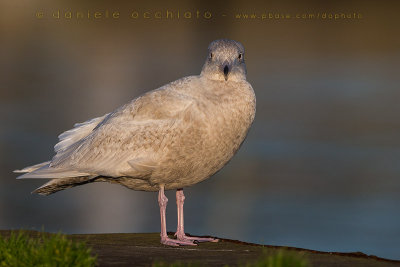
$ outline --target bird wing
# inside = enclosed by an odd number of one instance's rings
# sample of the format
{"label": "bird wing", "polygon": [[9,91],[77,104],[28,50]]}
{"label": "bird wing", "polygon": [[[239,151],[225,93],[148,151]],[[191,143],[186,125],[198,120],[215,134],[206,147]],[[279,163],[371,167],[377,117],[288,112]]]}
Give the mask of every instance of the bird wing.
{"label": "bird wing", "polygon": [[82,123],[77,123],[75,124],[73,129],[64,132],[58,136],[59,140],[59,141],[54,147],[54,149],[56,153],[63,150],[90,134],[92,131],[108,114],[103,115],[105,116],[95,118],[84,122]]}
{"label": "bird wing", "polygon": [[130,103],[105,116],[101,122],[85,137],[67,146],[62,146],[54,157],[50,165],[51,168],[74,170],[85,174],[89,173],[107,176],[117,176],[128,175],[134,177],[145,177],[156,168],[158,160],[164,153],[159,148],[177,133],[182,126],[181,122],[193,105],[195,99],[166,87],[148,93],[134,100]]}

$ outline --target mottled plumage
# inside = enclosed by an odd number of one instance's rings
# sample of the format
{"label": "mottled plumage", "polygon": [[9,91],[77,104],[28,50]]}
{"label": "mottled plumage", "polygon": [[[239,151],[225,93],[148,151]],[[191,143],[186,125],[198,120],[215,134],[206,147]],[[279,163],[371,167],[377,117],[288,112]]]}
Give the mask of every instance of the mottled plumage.
{"label": "mottled plumage", "polygon": [[37,193],[47,195],[74,186],[97,181],[104,181],[121,184],[133,190],[156,191],[183,188],[200,182],[208,178],[224,166],[236,152],[245,138],[255,116],[255,97],[252,87],[246,80],[246,69],[244,61],[244,48],[240,43],[230,40],[218,40],[210,43],[208,56],[200,75],[182,78],[136,98],[127,104],[108,114],[79,124],[59,136],[59,142],[55,147],[56,154],[51,161],[26,168],[17,172],[27,172],[21,178],[52,178],[49,182],[36,190]]}

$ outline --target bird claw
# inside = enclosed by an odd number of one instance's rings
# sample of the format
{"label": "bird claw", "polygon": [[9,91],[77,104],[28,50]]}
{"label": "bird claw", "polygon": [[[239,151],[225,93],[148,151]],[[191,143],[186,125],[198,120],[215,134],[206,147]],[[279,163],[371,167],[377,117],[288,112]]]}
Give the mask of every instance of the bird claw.
{"label": "bird claw", "polygon": [[193,243],[193,241],[188,240],[184,240],[172,239],[168,237],[163,237],[165,238],[161,238],[161,244],[169,246],[184,246],[186,245],[191,246],[195,246],[198,244]]}

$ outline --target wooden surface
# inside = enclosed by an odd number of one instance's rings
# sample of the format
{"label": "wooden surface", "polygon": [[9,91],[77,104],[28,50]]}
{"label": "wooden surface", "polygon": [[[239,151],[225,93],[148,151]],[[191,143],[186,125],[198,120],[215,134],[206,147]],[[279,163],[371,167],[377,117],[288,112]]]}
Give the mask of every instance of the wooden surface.
{"label": "wooden surface", "polygon": [[[164,246],[159,243],[159,233],[147,233],[143,234],[86,234],[68,235],[71,239],[79,241],[85,241],[88,246],[92,247],[94,253],[98,255],[98,260],[99,266],[151,266],[154,261],[161,261],[173,263],[178,261],[185,262],[198,263],[205,266],[223,266],[228,263],[231,266],[236,266],[241,263],[252,261],[258,258],[264,253],[273,253],[283,248],[303,254],[306,257],[313,267],[322,266],[326,267],[335,266],[349,266],[354,267],[383,266],[387,267],[394,266],[400,266],[400,261],[395,261],[387,260],[373,256],[368,256],[361,253],[331,253],[308,250],[303,249],[251,244],[233,240],[223,239],[216,243],[202,243],[197,246],[185,247],[168,247]],[[7,230],[1,230],[0,234],[7,237],[11,232]],[[30,231],[31,236],[37,236],[38,232]]]}

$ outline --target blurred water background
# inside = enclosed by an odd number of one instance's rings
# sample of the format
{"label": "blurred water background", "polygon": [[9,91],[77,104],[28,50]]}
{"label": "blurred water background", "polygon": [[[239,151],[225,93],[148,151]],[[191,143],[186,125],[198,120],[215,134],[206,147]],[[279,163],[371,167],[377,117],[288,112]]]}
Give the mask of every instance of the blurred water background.
{"label": "blurred water background", "polygon": [[[1,1],[0,13],[0,229],[42,229],[70,233],[159,232],[159,213],[156,193],[136,192],[117,185],[101,183],[74,188],[46,197],[30,194],[43,180],[16,180],[12,170],[51,159],[58,134],[70,128],[74,124],[109,112],[139,95],[181,77],[199,73],[207,54],[206,49],[210,41],[220,38],[230,38],[242,42],[246,49],[248,77],[257,94],[257,116],[248,137],[238,154],[224,169],[207,181],[186,189],[185,215],[186,231],[192,234],[217,236],[265,244],[291,246],[328,251],[358,251],[383,257],[400,260],[400,108],[399,67],[400,47],[398,3],[390,1],[340,1],[322,4],[318,1],[270,1],[265,3],[246,1],[188,1],[184,3],[101,1]],[[235,19],[235,14],[263,13],[296,14],[324,12],[362,14],[361,19]],[[120,11],[119,19],[55,19],[50,16],[56,11],[91,12]],[[196,13],[210,12],[213,18],[187,19],[144,19],[143,12],[149,12],[150,16],[167,10]],[[168,192],[167,230],[174,231],[176,224],[175,192]],[[138,11],[139,19],[130,18],[131,11]],[[36,12],[43,12],[43,19],[36,17]]]}

